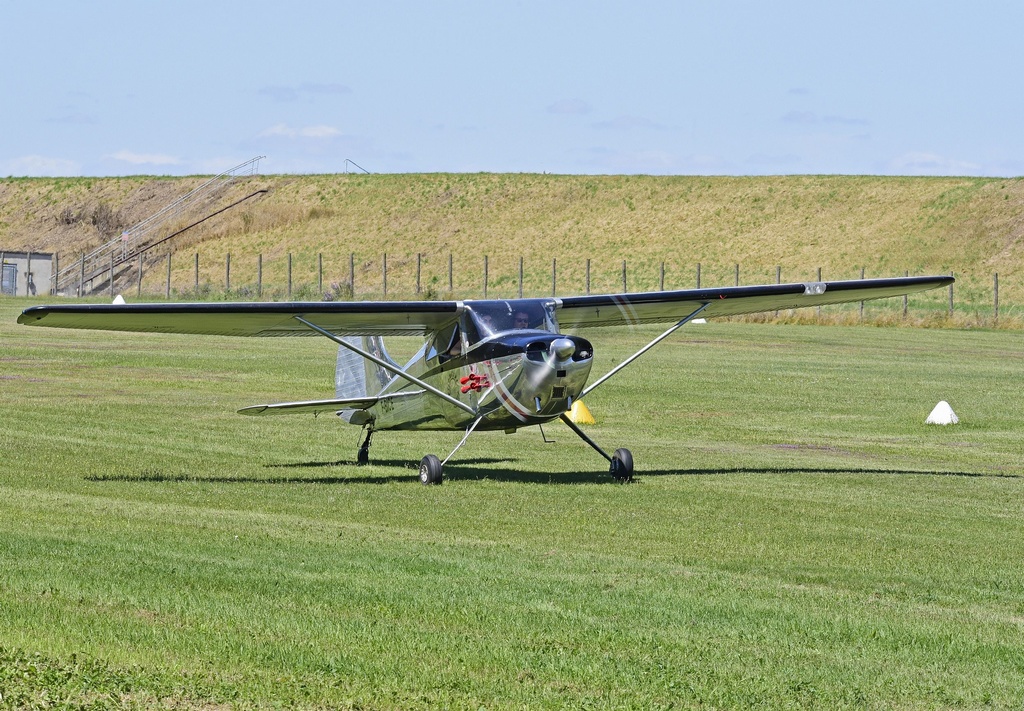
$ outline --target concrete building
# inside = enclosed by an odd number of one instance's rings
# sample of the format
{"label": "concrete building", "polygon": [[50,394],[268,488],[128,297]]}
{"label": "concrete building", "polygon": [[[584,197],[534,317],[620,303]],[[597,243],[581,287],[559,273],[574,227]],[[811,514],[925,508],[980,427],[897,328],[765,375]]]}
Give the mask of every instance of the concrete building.
{"label": "concrete building", "polygon": [[48,253],[9,251],[0,250],[0,291],[3,295],[18,296],[49,295],[51,286],[53,254]]}

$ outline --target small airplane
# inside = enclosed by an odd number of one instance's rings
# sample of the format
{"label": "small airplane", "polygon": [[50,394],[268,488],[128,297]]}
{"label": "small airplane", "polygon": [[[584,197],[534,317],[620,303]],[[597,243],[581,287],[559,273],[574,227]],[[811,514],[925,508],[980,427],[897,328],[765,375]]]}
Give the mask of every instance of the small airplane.
{"label": "small airplane", "polygon": [[[255,405],[238,411],[247,415],[329,412],[365,430],[356,463],[367,464],[372,435],[379,430],[452,430],[465,432],[461,441],[443,460],[433,453],[423,456],[418,475],[422,484],[441,484],[444,466],[476,430],[502,430],[509,432],[559,419],[610,463],[610,475],[620,482],[631,481],[635,465],[629,448],[619,448],[609,455],[566,415],[582,399],[684,325],[698,317],[709,318],[876,299],[898,296],[953,284],[953,276],[928,276],[561,297],[443,301],[80,304],[35,306],[25,309],[18,319],[19,324],[65,328],[236,336],[322,336],[338,344],[334,399]],[[590,341],[574,333],[586,328],[659,323],[672,326],[588,386],[595,353]],[[425,343],[404,366],[394,361],[384,347],[384,336],[420,335]]]}

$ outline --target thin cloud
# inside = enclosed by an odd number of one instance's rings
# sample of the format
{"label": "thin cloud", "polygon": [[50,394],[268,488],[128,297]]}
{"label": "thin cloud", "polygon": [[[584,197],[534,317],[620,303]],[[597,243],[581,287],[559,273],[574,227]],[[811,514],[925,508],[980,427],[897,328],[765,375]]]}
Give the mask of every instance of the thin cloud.
{"label": "thin cloud", "polygon": [[623,115],[611,120],[594,123],[592,127],[600,129],[623,130],[646,129],[660,129],[664,127],[649,119],[642,117]]}
{"label": "thin cloud", "polygon": [[757,153],[750,156],[746,160],[747,164],[765,167],[781,167],[799,164],[800,158],[796,154],[773,155]]}
{"label": "thin cloud", "polygon": [[871,124],[868,120],[864,119],[834,115],[827,115],[823,117],[822,122],[826,124],[833,124],[851,126],[866,126]]}
{"label": "thin cloud", "polygon": [[266,129],[258,134],[261,137],[278,137],[290,139],[298,139],[303,138],[308,139],[321,140],[334,138],[341,135],[341,131],[336,128],[325,125],[316,125],[296,128],[284,123],[280,123]]}
{"label": "thin cloud", "polygon": [[77,112],[73,112],[58,116],[55,116],[45,120],[48,123],[74,125],[94,125],[98,122],[92,115]]}
{"label": "thin cloud", "polygon": [[597,157],[597,164],[601,166],[602,172],[627,174],[667,174],[675,171],[675,161],[672,154],[664,151],[622,151],[602,149],[596,149],[594,152]]}
{"label": "thin cloud", "polygon": [[948,158],[937,154],[926,152],[908,152],[896,157],[889,162],[889,170],[897,174],[922,175],[970,175],[979,174],[982,170],[982,166],[974,163]]}
{"label": "thin cloud", "polygon": [[580,99],[564,99],[551,104],[547,107],[547,112],[551,114],[566,115],[585,115],[591,113],[591,107],[584,101]]}
{"label": "thin cloud", "polygon": [[790,111],[782,117],[782,121],[787,123],[802,124],[816,124],[818,121],[818,117],[814,112],[808,111]]}
{"label": "thin cloud", "polygon": [[338,83],[302,83],[299,88],[302,93],[329,95],[341,95],[351,93],[351,88],[346,85]]}
{"label": "thin cloud", "polygon": [[847,117],[836,115],[830,115],[820,116],[816,113],[812,111],[803,111],[795,110],[789,112],[782,117],[782,121],[786,123],[809,125],[835,125],[858,126],[865,126],[871,123],[864,119]]}
{"label": "thin cloud", "polygon": [[294,101],[298,99],[298,93],[293,87],[279,86],[268,86],[260,89],[258,93],[262,96],[267,97],[276,102],[285,103]]}
{"label": "thin cloud", "polygon": [[258,93],[277,102],[285,103],[315,96],[338,96],[351,93],[351,89],[346,85],[338,83],[316,83],[306,82],[295,86],[281,85],[273,85],[261,88]]}
{"label": "thin cloud", "polygon": [[125,162],[134,165],[181,165],[181,160],[173,156],[162,154],[153,154],[137,153],[125,150],[122,150],[115,153],[105,156],[117,161]]}
{"label": "thin cloud", "polygon": [[602,146],[593,146],[577,163],[587,171],[608,174],[636,174],[659,175],[688,174],[708,174],[721,173],[728,167],[728,163],[718,156],[709,154],[692,154],[680,156],[670,152],[653,150],[643,151],[621,151]]}
{"label": "thin cloud", "polygon": [[48,157],[37,155],[27,155],[0,162],[0,174],[12,177],[71,177],[81,175],[82,167],[78,162],[72,160]]}

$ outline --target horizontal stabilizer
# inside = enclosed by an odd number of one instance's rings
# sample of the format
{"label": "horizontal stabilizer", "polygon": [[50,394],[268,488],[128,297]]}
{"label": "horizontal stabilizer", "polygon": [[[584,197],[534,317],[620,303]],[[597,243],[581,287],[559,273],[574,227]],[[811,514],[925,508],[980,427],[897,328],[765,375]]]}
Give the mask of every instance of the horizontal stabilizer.
{"label": "horizontal stabilizer", "polygon": [[238,414],[253,415],[290,414],[330,412],[338,412],[344,410],[366,410],[384,400],[398,400],[425,394],[422,389],[402,391],[379,397],[341,398],[268,404],[251,406],[238,410]]}
{"label": "horizontal stabilizer", "polygon": [[348,398],[276,403],[251,406],[238,410],[238,414],[251,415],[292,414],[308,413],[335,412],[342,410],[364,410],[377,403],[380,398],[374,397],[366,398]]}

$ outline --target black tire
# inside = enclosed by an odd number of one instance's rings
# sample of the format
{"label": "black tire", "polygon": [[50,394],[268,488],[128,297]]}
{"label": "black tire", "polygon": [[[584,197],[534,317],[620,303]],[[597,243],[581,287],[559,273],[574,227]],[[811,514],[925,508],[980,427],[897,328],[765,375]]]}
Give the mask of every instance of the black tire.
{"label": "black tire", "polygon": [[610,471],[611,475],[618,481],[624,483],[632,481],[633,477],[633,458],[630,450],[623,448],[619,448],[614,453],[612,457]]}
{"label": "black tire", "polygon": [[422,484],[427,485],[440,485],[443,479],[442,474],[442,464],[438,457],[432,454],[428,454],[422,458],[419,471],[419,477]]}

